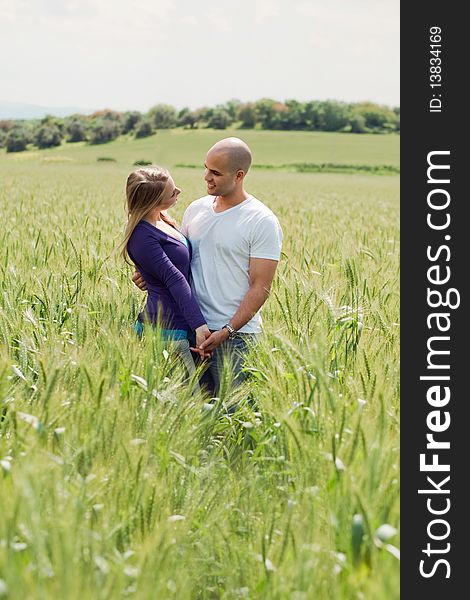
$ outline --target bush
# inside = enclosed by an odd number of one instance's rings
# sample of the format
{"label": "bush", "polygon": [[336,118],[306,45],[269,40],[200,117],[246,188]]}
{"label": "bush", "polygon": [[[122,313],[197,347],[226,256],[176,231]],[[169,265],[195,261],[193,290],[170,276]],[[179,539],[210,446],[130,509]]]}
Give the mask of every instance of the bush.
{"label": "bush", "polygon": [[153,121],[155,128],[160,129],[167,129],[175,127],[177,122],[177,114],[175,109],[173,106],[164,104],[158,104],[153,107],[149,110],[148,117]]}
{"label": "bush", "polygon": [[0,130],[0,148],[2,148],[4,147],[6,143],[6,139],[7,135],[1,128]]}
{"label": "bush", "polygon": [[240,106],[238,113],[238,118],[241,122],[240,127],[250,129],[255,127],[256,123],[256,116],[255,107],[253,103],[247,103]]}
{"label": "bush", "polygon": [[148,160],[143,159],[133,162],[134,166],[147,166],[153,164],[153,162]]}
{"label": "bush", "polygon": [[95,120],[103,119],[108,121],[112,121],[118,124],[121,130],[124,120],[124,115],[117,111],[109,109],[100,110],[93,112],[90,119]]}
{"label": "bush", "polygon": [[366,133],[369,131],[367,127],[366,126],[365,118],[361,115],[355,115],[350,118],[351,133]]}
{"label": "bush", "polygon": [[120,135],[121,130],[119,124],[115,121],[101,117],[94,120],[91,124],[87,135],[88,139],[91,144],[97,144],[106,143],[115,139]]}
{"label": "bush", "polygon": [[345,103],[331,100],[325,100],[327,101],[322,101],[317,104],[317,109],[318,129],[325,131],[338,131],[344,128],[348,124],[350,117],[349,107]]}
{"label": "bush", "polygon": [[216,129],[225,129],[233,122],[229,114],[225,109],[221,108],[216,108],[209,119],[207,125],[208,127]]}
{"label": "bush", "polygon": [[87,126],[85,119],[77,117],[69,121],[66,126],[67,141],[73,143],[87,140],[87,134],[86,130]]}
{"label": "bush", "polygon": [[137,111],[129,111],[124,113],[122,121],[122,134],[126,134],[136,129],[138,125],[142,120],[142,114]]}
{"label": "bush", "polygon": [[187,128],[193,129],[197,122],[197,115],[192,111],[189,108],[185,107],[178,114],[177,125],[182,127]]}
{"label": "bush", "polygon": [[7,152],[20,152],[25,150],[27,146],[29,139],[28,132],[23,128],[19,126],[14,126],[9,132],[6,138],[6,148]]}
{"label": "bush", "polygon": [[117,162],[115,158],[111,157],[98,157],[97,160],[99,162]]}
{"label": "bush", "polygon": [[137,126],[135,130],[135,137],[138,138],[142,138],[150,136],[154,134],[154,130],[151,122],[147,120],[143,121],[141,121]]}
{"label": "bush", "polygon": [[60,130],[57,125],[47,124],[43,124],[36,132],[34,138],[35,145],[39,148],[48,148],[58,146],[61,144],[62,139],[62,135]]}
{"label": "bush", "polygon": [[395,131],[398,119],[398,115],[394,111],[390,110],[387,106],[383,106],[372,103],[364,102],[366,103],[359,103],[354,105],[353,112],[355,115],[359,115],[363,117],[365,121],[365,125],[368,129],[375,130],[382,130]]}
{"label": "bush", "polygon": [[15,123],[11,120],[0,120],[0,131],[7,133],[13,128],[14,124]]}

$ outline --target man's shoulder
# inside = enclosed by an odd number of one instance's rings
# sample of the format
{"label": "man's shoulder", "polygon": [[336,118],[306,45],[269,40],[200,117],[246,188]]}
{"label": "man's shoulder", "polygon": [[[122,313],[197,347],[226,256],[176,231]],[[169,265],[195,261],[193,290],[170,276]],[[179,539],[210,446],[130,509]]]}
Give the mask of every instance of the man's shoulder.
{"label": "man's shoulder", "polygon": [[247,210],[255,215],[261,219],[264,219],[265,217],[269,217],[273,218],[277,220],[277,218],[273,211],[265,204],[255,197],[253,195],[250,202],[247,205]]}

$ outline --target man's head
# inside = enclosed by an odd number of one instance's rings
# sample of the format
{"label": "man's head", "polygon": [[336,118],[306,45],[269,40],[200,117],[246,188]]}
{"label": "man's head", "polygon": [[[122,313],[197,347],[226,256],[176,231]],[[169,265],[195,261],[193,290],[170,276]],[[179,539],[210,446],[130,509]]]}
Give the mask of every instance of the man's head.
{"label": "man's head", "polygon": [[250,167],[252,159],[251,152],[247,144],[240,139],[235,137],[229,137],[218,142],[208,150],[205,165],[206,169],[204,178],[207,184],[209,194],[216,196],[226,196],[234,193],[238,190],[242,190],[244,178]]}

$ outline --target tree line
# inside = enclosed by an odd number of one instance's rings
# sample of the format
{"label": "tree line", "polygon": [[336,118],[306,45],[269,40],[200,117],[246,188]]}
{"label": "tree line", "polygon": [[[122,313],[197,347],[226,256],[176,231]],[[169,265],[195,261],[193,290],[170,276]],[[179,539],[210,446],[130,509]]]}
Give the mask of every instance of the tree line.
{"label": "tree line", "polygon": [[58,146],[63,142],[87,142],[91,144],[102,144],[127,134],[137,138],[149,137],[159,130],[179,127],[191,129],[204,128],[225,129],[229,127],[243,129],[329,131],[357,133],[387,133],[400,131],[400,109],[368,102],[348,103],[333,100],[300,102],[296,100],[279,101],[264,98],[255,102],[244,103],[234,100],[212,107],[205,107],[193,110],[186,108],[177,111],[173,106],[166,104],[157,104],[146,113],[135,111],[120,112],[108,109],[97,111],[90,115],[75,114],[64,118],[49,116],[39,120],[0,120],[0,148],[5,147],[7,152],[17,152],[25,150],[30,143],[41,149]]}

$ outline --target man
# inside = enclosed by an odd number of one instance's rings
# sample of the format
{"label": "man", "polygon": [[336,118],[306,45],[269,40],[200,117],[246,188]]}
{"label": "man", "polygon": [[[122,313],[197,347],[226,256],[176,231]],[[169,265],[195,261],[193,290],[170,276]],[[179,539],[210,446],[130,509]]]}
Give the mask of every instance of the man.
{"label": "man", "polygon": [[[233,372],[235,385],[240,383],[246,378],[242,370],[244,356],[261,331],[261,321],[259,310],[267,299],[280,256],[282,240],[282,231],[276,217],[269,208],[244,190],[244,180],[252,161],[251,151],[245,142],[235,137],[230,137],[217,142],[207,153],[204,178],[206,182],[208,195],[197,200],[190,204],[183,217],[182,231],[190,240],[193,251],[191,266],[194,292],[212,334],[198,347],[202,354],[208,353],[212,355],[201,382],[213,394],[217,394],[220,388],[224,359],[228,359]],[[138,273],[133,279],[138,280]]]}

